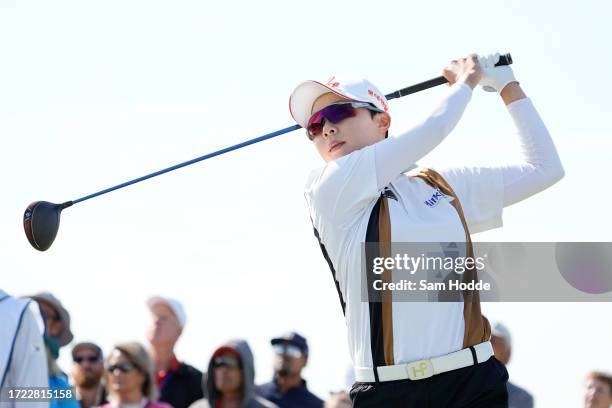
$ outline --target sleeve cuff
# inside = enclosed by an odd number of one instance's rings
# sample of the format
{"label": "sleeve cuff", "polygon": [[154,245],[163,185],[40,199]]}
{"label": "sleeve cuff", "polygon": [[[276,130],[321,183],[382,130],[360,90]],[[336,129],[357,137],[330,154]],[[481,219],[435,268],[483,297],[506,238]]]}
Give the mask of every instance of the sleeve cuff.
{"label": "sleeve cuff", "polygon": [[507,105],[507,108],[510,113],[513,114],[520,111],[524,109],[533,108],[533,105],[530,99],[531,98],[526,97],[525,98],[519,99]]}

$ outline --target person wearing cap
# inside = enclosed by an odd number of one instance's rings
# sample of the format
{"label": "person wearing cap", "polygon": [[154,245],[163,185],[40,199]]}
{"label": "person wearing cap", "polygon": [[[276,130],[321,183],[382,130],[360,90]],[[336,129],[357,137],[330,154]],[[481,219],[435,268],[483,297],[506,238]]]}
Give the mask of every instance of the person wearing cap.
{"label": "person wearing cap", "polygon": [[[0,390],[14,389],[18,387],[48,387],[48,375],[47,362],[42,333],[42,324],[39,325],[40,316],[37,305],[29,299],[24,299],[11,296],[0,288]],[[42,401],[29,401],[9,400],[2,398],[0,402],[0,408],[47,408],[49,403]]]}
{"label": "person wearing cap", "polygon": [[[305,187],[305,195],[315,235],[332,274],[346,321],[350,351],[356,378],[350,394],[355,407],[384,406],[418,407],[473,406],[507,407],[507,370],[493,355],[489,323],[482,314],[477,290],[461,292],[464,301],[442,302],[393,302],[394,293],[382,292],[382,299],[370,298],[371,289],[362,291],[362,278],[370,278],[374,259],[393,257],[393,242],[465,243],[466,255],[473,257],[470,234],[502,226],[502,209],[549,187],[562,178],[564,172],[553,142],[541,118],[515,78],[511,66],[493,67],[500,58],[497,54],[482,58],[472,55],[452,61],[442,72],[450,84],[441,101],[429,115],[407,130],[395,134],[391,131],[391,109],[383,93],[368,80],[349,80],[333,77],[327,81],[304,81],[292,92],[289,103],[291,116],[306,130],[308,138],[325,162],[324,166],[311,172]],[[485,167],[417,168],[415,163],[442,142],[459,121],[477,84],[500,95],[517,129],[522,158],[516,163]],[[381,277],[391,283],[395,269],[385,267]],[[475,279],[475,269],[469,266],[464,276]],[[363,257],[364,243],[373,243]]]}
{"label": "person wearing cap", "polygon": [[195,401],[203,397],[202,388],[202,373],[192,366],[178,360],[174,351],[175,346],[181,335],[186,323],[186,314],[182,305],[177,299],[156,296],[149,299],[147,304],[151,314],[151,319],[147,335],[149,343],[149,350],[154,363],[156,384],[160,392],[160,401],[166,401],[175,408],[186,408]]}
{"label": "person wearing cap", "polygon": [[72,347],[72,355],[73,365],[70,374],[75,390],[76,396],[81,408],[88,408],[95,407],[108,403],[105,386],[103,381],[104,373],[104,367],[103,354],[101,349],[97,344],[90,342],[81,342]]}
{"label": "person wearing cap", "polygon": [[109,402],[101,406],[101,408],[173,408],[168,403],[156,401],[157,394],[153,374],[153,364],[145,348],[139,342],[127,342],[115,345],[108,356],[106,363],[106,382]]}
{"label": "person wearing cap", "polygon": [[593,371],[588,374],[585,382],[584,395],[584,408],[608,408],[612,406],[612,375],[603,372]]}
{"label": "person wearing cap", "polygon": [[52,293],[46,292],[42,292],[28,297],[37,302],[44,322],[44,328],[43,338],[47,354],[47,358],[49,378],[49,388],[55,391],[58,395],[63,392],[66,393],[70,391],[71,398],[62,398],[52,399],[49,404],[49,408],[79,408],[79,404],[72,392],[67,376],[57,364],[61,348],[69,344],[73,338],[73,334],[70,327],[70,315],[67,310],[57,298]]}
{"label": "person wearing cap", "polygon": [[274,377],[272,381],[258,387],[258,393],[265,398],[273,402],[282,408],[298,407],[309,408],[319,408],[323,407],[323,401],[308,390],[306,382],[302,377],[302,371],[307,364],[309,348],[306,339],[298,333],[292,332],[270,340],[275,353],[274,362]]}
{"label": "person wearing cap", "polygon": [[274,404],[259,396],[255,392],[254,380],[255,376],[254,365],[254,359],[250,347],[246,341],[238,339],[227,342],[216,349],[213,353],[208,365],[208,369],[205,376],[204,385],[206,398],[201,399],[193,403],[189,408],[279,408]]}
{"label": "person wearing cap", "polygon": [[[510,333],[506,326],[501,323],[497,322],[492,325],[491,334],[491,341],[493,348],[495,357],[506,366],[508,364],[511,356],[512,348],[512,341]],[[526,390],[508,381],[507,385],[508,397],[508,406],[511,408],[532,408],[534,404],[533,396]]]}

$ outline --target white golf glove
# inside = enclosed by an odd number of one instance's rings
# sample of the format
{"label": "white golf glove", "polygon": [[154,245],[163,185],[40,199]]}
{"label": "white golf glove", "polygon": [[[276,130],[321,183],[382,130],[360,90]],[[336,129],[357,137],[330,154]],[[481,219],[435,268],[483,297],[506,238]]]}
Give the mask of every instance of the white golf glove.
{"label": "white golf glove", "polygon": [[486,92],[496,92],[500,93],[505,86],[512,82],[517,82],[512,71],[511,67],[507,65],[495,67],[495,64],[499,61],[500,53],[496,53],[485,56],[479,56],[478,59],[482,69],[482,77],[479,83]]}

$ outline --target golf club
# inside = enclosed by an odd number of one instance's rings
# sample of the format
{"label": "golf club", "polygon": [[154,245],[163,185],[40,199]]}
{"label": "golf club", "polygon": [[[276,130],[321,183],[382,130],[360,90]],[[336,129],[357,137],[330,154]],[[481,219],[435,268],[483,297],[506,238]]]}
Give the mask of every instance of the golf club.
{"label": "golf club", "polygon": [[[51,246],[55,239],[59,228],[60,218],[62,210],[80,202],[102,195],[157,176],[231,151],[300,129],[300,125],[294,125],[216,151],[193,159],[120,184],[74,200],[58,204],[45,201],[32,202],[25,211],[23,221],[25,233],[31,245],[39,251],[45,251]],[[435,78],[401,89],[386,95],[387,100],[398,98],[449,82],[442,76]],[[496,66],[513,64],[510,53],[501,56]]]}

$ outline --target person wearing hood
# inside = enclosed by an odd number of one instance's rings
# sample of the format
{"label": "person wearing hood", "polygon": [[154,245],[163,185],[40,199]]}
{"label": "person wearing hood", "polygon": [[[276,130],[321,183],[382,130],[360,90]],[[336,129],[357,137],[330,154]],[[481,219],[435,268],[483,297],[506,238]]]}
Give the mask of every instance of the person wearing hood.
{"label": "person wearing hood", "polygon": [[243,340],[234,340],[223,345],[214,352],[209,362],[207,372],[204,378],[204,393],[206,397],[193,403],[189,408],[278,408],[276,405],[256,395],[254,383],[254,359],[250,348],[247,342]]}
{"label": "person wearing hood", "polygon": [[49,388],[56,391],[58,395],[66,395],[71,398],[62,398],[52,399],[49,404],[49,408],[80,408],[79,404],[69,383],[67,375],[61,370],[57,363],[61,347],[68,345],[73,339],[73,335],[70,328],[70,315],[59,300],[52,294],[48,292],[41,292],[29,297],[38,303],[39,308],[44,321],[44,329],[43,338],[47,354],[47,358],[49,378]]}

